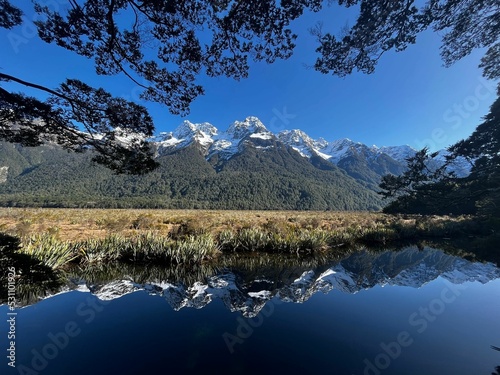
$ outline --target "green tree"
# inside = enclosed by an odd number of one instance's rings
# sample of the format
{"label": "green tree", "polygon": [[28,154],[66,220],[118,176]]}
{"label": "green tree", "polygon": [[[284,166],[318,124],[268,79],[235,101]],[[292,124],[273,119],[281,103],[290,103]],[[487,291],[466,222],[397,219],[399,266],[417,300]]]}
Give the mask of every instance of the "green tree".
{"label": "green tree", "polygon": [[[420,150],[414,157],[408,159],[407,170],[400,176],[388,175],[384,176],[380,185],[381,195],[385,198],[394,200],[383,210],[394,213],[401,212],[438,214],[447,213],[476,213],[489,216],[500,217],[500,96],[492,105],[484,120],[468,138],[460,141],[448,148],[449,154],[445,163],[438,168],[430,169],[436,154],[429,154],[427,149]],[[457,157],[463,157],[471,163],[471,172],[467,177],[458,178],[451,173],[446,173],[446,169]]]}
{"label": "green tree", "polygon": [[484,120],[468,138],[460,141],[448,149],[451,153],[450,160],[461,156],[473,161],[471,173],[466,180],[470,186],[471,193],[476,199],[476,203],[480,213],[500,217],[500,96],[492,105],[489,113],[485,116]]}
{"label": "green tree", "polygon": [[446,164],[439,167],[432,167],[433,163],[433,159],[438,153],[430,153],[427,147],[419,151],[413,156],[406,159],[407,163],[407,168],[401,175],[397,176],[390,174],[383,176],[379,187],[384,190],[378,193],[385,198],[397,198],[403,196],[415,197],[418,194],[422,194],[432,184],[441,181],[445,178],[450,178],[454,176],[446,171]]}
{"label": "green tree", "polygon": [[416,153],[414,156],[407,159],[407,168],[402,174],[397,176],[390,174],[383,176],[379,186],[383,190],[378,193],[384,198],[392,201],[383,210],[387,213],[418,213],[422,214],[433,213],[439,214],[448,213],[456,213],[457,209],[457,204],[459,202],[460,210],[464,210],[463,203],[461,199],[457,203],[457,189],[456,178],[453,172],[447,172],[447,163],[440,165],[434,160],[438,153],[429,153],[429,149],[425,148]]}

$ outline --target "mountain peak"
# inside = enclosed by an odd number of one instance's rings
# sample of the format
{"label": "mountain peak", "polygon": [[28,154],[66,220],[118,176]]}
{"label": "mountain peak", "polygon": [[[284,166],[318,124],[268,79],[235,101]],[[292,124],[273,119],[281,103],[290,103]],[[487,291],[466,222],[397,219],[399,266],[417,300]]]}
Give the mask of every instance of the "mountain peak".
{"label": "mountain peak", "polygon": [[213,137],[217,135],[218,131],[214,126],[207,122],[201,123],[192,123],[186,119],[182,124],[177,127],[173,132],[169,132],[161,133],[158,140],[159,146],[169,150],[173,148],[176,149],[185,147],[195,141],[205,149],[209,147],[213,142]]}
{"label": "mountain peak", "polygon": [[297,143],[295,144],[306,142],[312,143],[313,141],[306,133],[299,129],[294,129],[290,130],[285,130],[277,134],[279,139],[284,141],[285,140],[291,143]]}
{"label": "mountain peak", "polygon": [[172,134],[175,138],[182,139],[188,138],[194,135],[198,134],[203,133],[208,136],[213,136],[217,134],[217,130],[214,126],[207,122],[199,123],[193,123],[187,120],[185,120],[180,126],[176,128]]}
{"label": "mountain peak", "polygon": [[406,163],[406,159],[410,157],[414,156],[417,151],[408,145],[403,145],[399,146],[386,146],[378,148],[376,152],[383,153],[388,155],[392,158],[402,163]]}
{"label": "mountain peak", "polygon": [[311,138],[304,132],[298,129],[291,130],[285,130],[279,133],[278,134],[278,139],[282,142],[292,147],[295,151],[299,152],[302,156],[307,157],[311,157],[313,152],[314,146],[315,141]]}
{"label": "mountain peak", "polygon": [[263,133],[267,134],[271,134],[271,133],[258,118],[253,116],[249,116],[243,121],[236,121],[228,128],[227,133],[236,139],[241,139],[251,134]]}
{"label": "mountain peak", "polygon": [[[373,168],[377,170],[374,174],[381,175],[389,172],[395,174],[399,174],[406,164],[406,159],[416,154],[416,150],[407,145],[382,147],[370,146],[345,138],[338,139],[330,142],[322,138],[314,139],[300,129],[285,130],[275,135],[267,129],[263,123],[256,116],[248,116],[242,121],[234,121],[227,130],[219,133],[217,129],[209,123],[193,123],[186,120],[176,129],[172,132],[159,134],[158,141],[159,148],[169,151],[185,147],[193,143],[199,145],[208,158],[218,154],[221,159],[227,160],[239,152],[248,145],[261,149],[272,148],[276,140],[293,149],[306,158],[312,158],[317,156],[338,166],[343,160],[350,160],[346,163],[353,163],[353,159],[358,163],[364,163],[363,168]],[[467,175],[470,169],[469,165],[461,161],[451,168],[460,176]],[[436,160],[439,163],[443,163],[446,152],[443,151]],[[345,168],[351,167],[344,163]],[[358,176],[353,169],[353,175]],[[391,160],[387,160],[387,155]],[[381,165],[378,160],[382,160]],[[375,163],[370,167],[370,163]]]}

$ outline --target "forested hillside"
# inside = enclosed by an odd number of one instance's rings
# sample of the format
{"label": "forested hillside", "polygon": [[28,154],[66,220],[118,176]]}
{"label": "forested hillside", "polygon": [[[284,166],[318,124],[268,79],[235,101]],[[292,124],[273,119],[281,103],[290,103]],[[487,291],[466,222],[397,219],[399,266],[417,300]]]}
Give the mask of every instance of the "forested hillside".
{"label": "forested hillside", "polygon": [[364,187],[344,171],[333,165],[325,169],[318,168],[291,148],[276,141],[275,146],[264,150],[250,145],[228,160],[211,159],[207,161],[203,153],[196,144],[159,157],[160,168],[142,176],[116,175],[105,168],[91,163],[91,153],[78,154],[65,152],[57,146],[49,145],[33,148],[25,148],[3,142],[0,147],[0,165],[5,171],[5,182],[0,184],[0,204],[6,206],[82,207],[197,208],[228,209],[288,209],[311,210],[376,210],[381,207],[380,199],[375,192]]}

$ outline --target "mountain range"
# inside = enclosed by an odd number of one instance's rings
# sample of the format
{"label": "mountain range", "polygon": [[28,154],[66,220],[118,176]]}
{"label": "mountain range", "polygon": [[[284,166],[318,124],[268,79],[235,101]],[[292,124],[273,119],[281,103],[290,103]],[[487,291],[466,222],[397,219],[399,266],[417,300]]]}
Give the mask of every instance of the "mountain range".
{"label": "mountain range", "polygon": [[[209,159],[214,156],[218,156],[224,159],[228,159],[241,151],[241,147],[247,142],[253,142],[256,148],[264,149],[272,147],[273,141],[278,141],[293,149],[305,158],[312,160],[320,158],[345,170],[355,178],[370,180],[367,176],[356,174],[354,166],[358,165],[367,168],[379,176],[389,173],[398,174],[404,170],[407,158],[414,156],[417,150],[407,145],[383,147],[370,146],[345,138],[329,142],[323,138],[313,139],[300,129],[282,131],[276,134],[271,133],[257,117],[247,117],[243,122],[236,121],[225,131],[221,132],[215,127],[209,123],[203,123],[195,124],[185,120],[175,131],[161,134],[153,140],[157,145],[160,152],[170,151],[186,147],[191,144],[197,143]],[[450,169],[460,176],[468,175],[470,166],[465,160],[459,159]],[[447,150],[441,150],[436,158],[438,162],[443,162]],[[374,177],[374,181],[377,185],[379,178]]]}
{"label": "mountain range", "polygon": [[[376,193],[381,176],[389,173],[397,175],[405,171],[406,159],[417,151],[408,146],[370,147],[346,138],[330,142],[322,138],[314,140],[301,130],[286,130],[274,135],[257,117],[249,117],[242,121],[236,121],[225,131],[220,131],[209,123],[195,124],[185,120],[174,132],[162,133],[150,141],[161,167],[146,176],[117,176],[102,167],[91,164],[89,154],[69,154],[53,143],[34,148],[27,148],[5,143],[0,144],[0,205],[15,206],[128,207],[259,209],[378,210],[383,204]],[[452,169],[460,176],[468,174],[467,162],[459,160]],[[443,160],[447,151],[442,150],[436,160]]]}

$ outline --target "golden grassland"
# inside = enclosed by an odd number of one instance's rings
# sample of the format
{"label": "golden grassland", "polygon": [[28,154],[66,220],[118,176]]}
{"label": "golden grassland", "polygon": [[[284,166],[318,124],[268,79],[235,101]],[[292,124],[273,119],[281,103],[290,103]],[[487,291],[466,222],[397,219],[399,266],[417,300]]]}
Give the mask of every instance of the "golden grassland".
{"label": "golden grassland", "polygon": [[246,252],[311,254],[332,250],[340,253],[350,246],[359,245],[384,245],[400,241],[414,241],[424,238],[446,239],[473,232],[478,225],[471,217],[388,215],[370,212],[253,211],[169,210],[58,209],[34,209],[0,208],[0,232],[20,239],[19,251],[54,269],[62,267],[69,263],[90,264],[118,261],[196,264],[217,258],[222,252]]}
{"label": "golden grassland", "polygon": [[216,234],[226,230],[236,231],[248,228],[258,228],[266,230],[304,229],[308,230],[319,229],[338,232],[352,231],[367,232],[371,230],[394,227],[411,231],[419,229],[424,230],[445,230],[441,234],[446,235],[445,227],[466,221],[469,217],[430,216],[426,217],[405,215],[395,216],[372,212],[300,211],[243,211],[197,210],[87,209],[14,208],[0,208],[0,232],[22,237],[46,233],[52,235],[62,241],[75,241],[107,237],[111,234],[119,234],[125,237],[133,237],[145,232],[154,232],[160,235],[178,236],[184,234],[196,235],[209,233]]}

